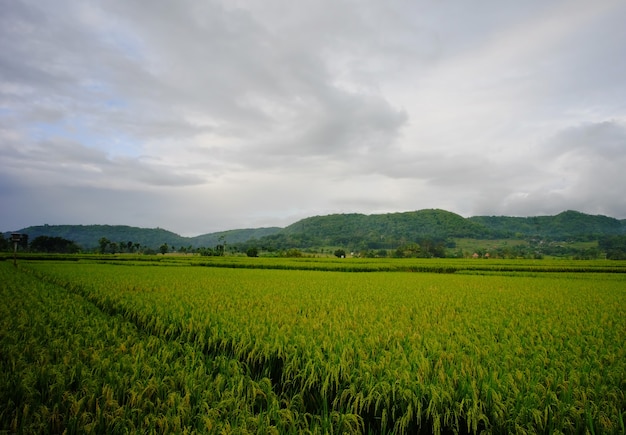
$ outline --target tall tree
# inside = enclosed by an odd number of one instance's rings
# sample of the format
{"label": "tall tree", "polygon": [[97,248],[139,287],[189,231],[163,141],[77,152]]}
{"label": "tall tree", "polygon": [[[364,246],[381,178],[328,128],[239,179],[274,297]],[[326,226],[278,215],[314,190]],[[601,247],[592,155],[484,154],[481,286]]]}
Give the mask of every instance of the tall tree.
{"label": "tall tree", "polygon": [[111,242],[105,237],[103,237],[99,239],[100,253],[104,254],[105,253],[107,252],[107,248],[108,248]]}

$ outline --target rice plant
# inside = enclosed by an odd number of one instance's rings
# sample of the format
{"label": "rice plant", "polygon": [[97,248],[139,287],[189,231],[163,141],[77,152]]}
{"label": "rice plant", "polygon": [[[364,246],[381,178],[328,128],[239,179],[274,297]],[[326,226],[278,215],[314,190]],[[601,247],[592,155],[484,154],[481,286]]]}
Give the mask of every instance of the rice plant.
{"label": "rice plant", "polygon": [[[344,273],[321,271],[184,266],[174,267],[32,261],[14,274],[21,283],[11,294],[14,299],[25,288],[40,312],[47,312],[36,298],[53,297],[89,307],[79,318],[99,322],[103,344],[90,332],[74,328],[76,337],[71,353],[73,384],[88,391],[83,395],[70,394],[74,399],[56,410],[77,409],[57,427],[167,431],[290,433],[414,433],[418,432],[495,433],[579,432],[622,433],[626,404],[626,345],[626,275],[619,273],[544,272],[537,274],[503,272],[484,275],[382,272]],[[68,350],[48,339],[76,322],[39,317],[34,324],[17,309],[10,312],[11,331],[19,329],[33,357],[53,366]],[[21,405],[12,407],[16,426],[33,421],[32,410],[43,402],[28,394],[33,388],[50,399],[39,413],[56,422],[54,404],[68,392],[68,387],[47,388],[60,382],[53,370],[31,371],[27,386],[15,389]],[[6,385],[16,385],[20,375],[13,372]],[[9,427],[14,418],[2,417]],[[67,304],[69,312],[81,311]]]}

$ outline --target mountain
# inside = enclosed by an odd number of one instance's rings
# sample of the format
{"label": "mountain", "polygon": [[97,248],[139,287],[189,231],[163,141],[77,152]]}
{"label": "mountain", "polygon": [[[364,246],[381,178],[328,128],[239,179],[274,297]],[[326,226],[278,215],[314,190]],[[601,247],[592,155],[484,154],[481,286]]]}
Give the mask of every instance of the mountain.
{"label": "mountain", "polygon": [[554,216],[519,217],[493,216],[479,216],[468,218],[472,222],[483,226],[506,237],[536,237],[553,239],[594,239],[600,236],[626,234],[625,220],[621,221],[613,218],[601,215],[591,215],[569,210]]}
{"label": "mountain", "polygon": [[239,229],[190,237],[184,237],[161,228],[151,229],[115,225],[45,225],[25,228],[17,232],[28,234],[30,242],[39,236],[60,237],[73,241],[85,250],[96,249],[103,237],[114,243],[138,243],[144,247],[157,249],[163,244],[173,247],[212,248],[224,242],[230,246],[256,245],[261,248],[282,249],[340,246],[351,249],[394,249],[401,245],[415,242],[422,243],[429,240],[443,243],[452,238],[492,239],[497,238],[539,238],[547,240],[597,240],[601,237],[626,234],[626,221],[600,215],[590,215],[574,211],[566,211],[554,216],[518,217],[496,216],[478,216],[466,218],[448,211],[437,209],[427,209],[416,211],[370,215],[360,214],[337,214],[305,218],[284,228],[275,227],[250,229]]}
{"label": "mountain", "polygon": [[160,246],[165,243],[171,246],[179,246],[187,243],[188,239],[172,232],[160,228],[150,229],[119,225],[44,225],[40,226],[33,226],[22,229],[16,232],[28,235],[31,242],[39,236],[58,237],[73,241],[78,245],[84,249],[92,249],[99,246],[99,240],[104,237],[110,241],[117,243],[130,241],[134,243],[138,243],[145,247],[156,249]]}
{"label": "mountain", "polygon": [[[99,247],[99,242],[102,237],[118,244],[132,242],[153,249],[158,249],[161,245],[166,244],[171,247],[213,247],[222,243],[222,239],[229,244],[236,244],[278,232],[282,228],[275,227],[271,228],[241,229],[201,235],[194,237],[184,237],[172,232],[160,228],[152,229],[118,225],[43,225],[24,228],[16,232],[28,235],[30,242],[39,236],[58,237],[73,241],[83,249],[90,250]],[[11,233],[5,233],[5,237],[9,237]]]}
{"label": "mountain", "polygon": [[409,212],[372,215],[354,214],[337,214],[305,218],[272,235],[261,238],[258,242],[259,246],[274,249],[338,246],[356,250],[371,249],[392,249],[404,244],[414,242],[423,243],[434,242],[441,243],[453,238],[494,239],[499,238],[539,238],[552,241],[563,240],[595,240],[604,236],[626,234],[626,226],[623,221],[604,216],[593,216],[574,211],[566,211],[555,216],[522,217],[482,216],[467,218],[444,210],[429,209]]}
{"label": "mountain", "polygon": [[366,248],[370,249],[389,248],[423,239],[445,239],[451,237],[466,237],[487,238],[493,236],[492,232],[482,225],[470,221],[454,213],[437,209],[430,209],[417,211],[371,215],[357,214],[337,214],[305,218],[287,227],[277,234],[260,240],[264,242],[274,242],[277,246],[286,245],[303,247],[322,246],[345,246],[356,249]]}
{"label": "mountain", "polygon": [[480,225],[473,223],[459,215],[443,210],[433,209],[416,211],[373,215],[353,214],[338,214],[306,218],[287,227],[282,231],[287,234],[303,233],[315,237],[340,238],[350,233],[360,236],[384,236],[414,238],[427,236],[434,237],[463,237],[479,233],[483,235],[485,229]]}
{"label": "mountain", "polygon": [[207,234],[189,238],[189,243],[194,247],[213,247],[219,244],[223,241],[230,245],[243,243],[253,239],[257,239],[274,234],[282,230],[280,227],[267,227],[266,228],[246,229],[232,230]]}

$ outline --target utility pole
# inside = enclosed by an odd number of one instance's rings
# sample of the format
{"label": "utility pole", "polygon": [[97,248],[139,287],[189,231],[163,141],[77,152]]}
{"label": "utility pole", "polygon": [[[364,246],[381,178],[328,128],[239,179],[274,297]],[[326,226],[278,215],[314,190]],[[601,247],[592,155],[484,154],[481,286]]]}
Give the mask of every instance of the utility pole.
{"label": "utility pole", "polygon": [[23,235],[19,233],[12,233],[11,238],[12,241],[14,245],[14,266],[17,267],[17,252],[18,244],[22,242],[23,238]]}

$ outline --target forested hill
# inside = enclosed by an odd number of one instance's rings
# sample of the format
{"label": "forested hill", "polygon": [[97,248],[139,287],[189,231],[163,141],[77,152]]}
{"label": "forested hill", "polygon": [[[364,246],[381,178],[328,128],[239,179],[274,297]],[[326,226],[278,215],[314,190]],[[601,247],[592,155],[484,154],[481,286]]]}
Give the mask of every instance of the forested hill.
{"label": "forested hill", "polygon": [[252,239],[258,239],[281,231],[283,229],[279,227],[264,227],[266,228],[244,229],[238,229],[206,234],[190,238],[189,239],[190,244],[195,247],[213,247],[224,242],[231,244],[240,244]]}
{"label": "forested hill", "polygon": [[356,214],[338,214],[312,217],[301,220],[287,227],[282,231],[268,239],[285,239],[288,244],[296,246],[340,246],[365,247],[373,249],[380,247],[389,247],[425,239],[442,239],[453,237],[489,238],[495,235],[487,227],[470,221],[457,214],[442,210],[424,210],[408,212],[370,215]]}
{"label": "forested hill", "polygon": [[188,243],[188,239],[165,229],[157,228],[143,228],[120,225],[43,225],[29,227],[19,230],[18,233],[27,234],[31,242],[39,236],[58,237],[73,241],[83,249],[93,249],[99,246],[99,241],[104,238],[111,242],[128,244],[128,242],[137,243],[144,247],[156,248],[165,243],[171,246],[179,246],[183,244]]}
{"label": "forested hill", "polygon": [[276,234],[258,240],[263,245],[275,248],[324,246],[343,246],[352,249],[365,249],[394,248],[411,242],[440,241],[452,238],[492,239],[497,238],[540,238],[546,240],[593,240],[604,236],[626,234],[626,224],[622,221],[604,216],[594,216],[568,210],[555,216],[545,216],[521,218],[515,217],[498,217],[482,216],[467,218],[444,210],[429,209],[410,212],[372,215],[354,214],[339,214],[306,218],[291,225]]}
{"label": "forested hill", "polygon": [[157,249],[165,243],[170,247],[212,248],[223,243],[233,246],[253,240],[253,244],[279,249],[330,246],[340,246],[356,249],[396,248],[400,245],[427,240],[444,240],[452,238],[492,239],[497,238],[539,238],[547,240],[595,240],[601,237],[626,234],[626,221],[599,215],[589,215],[574,211],[566,211],[555,216],[519,217],[493,216],[479,216],[468,218],[444,210],[430,209],[407,212],[369,215],[359,214],[338,214],[305,218],[285,228],[273,228],[239,229],[202,235],[194,237],[185,237],[160,228],[151,229],[114,225],[48,225],[27,227],[17,232],[28,234],[30,242],[39,236],[58,237],[73,241],[82,248],[88,250],[98,248],[102,237],[115,244],[138,244],[145,248]]}
{"label": "forested hill", "polygon": [[[230,244],[242,243],[253,238],[259,238],[282,230],[277,227],[270,228],[242,229],[206,234],[194,237],[184,237],[172,232],[159,228],[153,229],[119,225],[43,225],[24,228],[16,232],[28,235],[31,242],[39,236],[58,237],[73,241],[82,248],[89,250],[99,248],[100,240],[104,238],[111,242],[119,245],[131,243],[138,244],[144,248],[158,249],[163,243],[175,248],[184,247],[212,247],[225,241]],[[7,237],[11,234],[5,233]]]}
{"label": "forested hill", "polygon": [[492,231],[508,237],[538,237],[552,239],[592,239],[601,236],[626,234],[626,220],[621,221],[613,218],[601,215],[590,215],[574,211],[566,211],[554,216],[518,217],[494,216],[480,216],[468,218],[473,222],[488,228]]}

